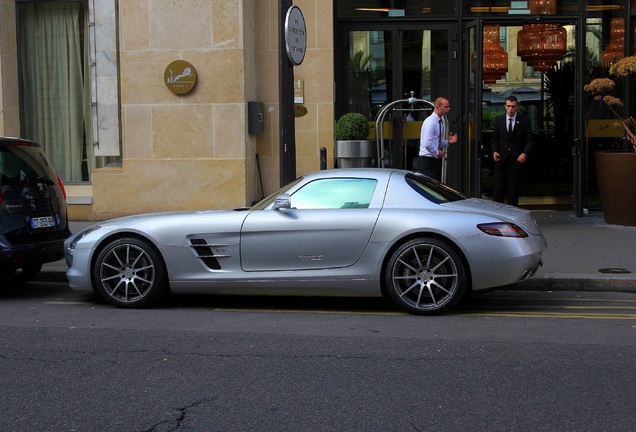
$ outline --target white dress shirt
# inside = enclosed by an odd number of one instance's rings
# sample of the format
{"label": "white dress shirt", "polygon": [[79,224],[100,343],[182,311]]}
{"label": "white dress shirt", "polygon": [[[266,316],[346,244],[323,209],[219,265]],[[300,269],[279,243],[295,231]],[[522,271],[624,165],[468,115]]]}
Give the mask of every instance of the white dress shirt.
{"label": "white dress shirt", "polygon": [[440,149],[445,149],[449,145],[447,139],[440,139],[441,127],[441,118],[437,113],[433,112],[423,122],[421,130],[419,156],[433,157],[437,158],[439,153],[438,153]]}

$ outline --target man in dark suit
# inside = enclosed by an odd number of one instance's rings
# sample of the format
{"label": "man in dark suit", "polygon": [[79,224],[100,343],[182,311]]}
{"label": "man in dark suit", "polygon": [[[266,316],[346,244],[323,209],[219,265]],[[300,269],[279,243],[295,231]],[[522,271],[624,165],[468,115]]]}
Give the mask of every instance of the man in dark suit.
{"label": "man in dark suit", "polygon": [[533,145],[533,136],[529,119],[517,112],[518,104],[517,97],[509,96],[505,102],[506,114],[497,116],[495,120],[491,146],[495,163],[493,199],[498,202],[503,202],[506,194],[508,204],[518,206],[519,189],[527,157]]}

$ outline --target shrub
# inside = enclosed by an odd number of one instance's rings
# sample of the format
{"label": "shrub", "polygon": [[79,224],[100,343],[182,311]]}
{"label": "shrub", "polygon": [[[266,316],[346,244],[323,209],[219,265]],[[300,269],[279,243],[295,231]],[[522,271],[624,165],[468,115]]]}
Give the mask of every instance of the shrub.
{"label": "shrub", "polygon": [[363,140],[367,139],[370,130],[368,122],[366,117],[359,113],[346,113],[336,122],[335,131],[335,140]]}

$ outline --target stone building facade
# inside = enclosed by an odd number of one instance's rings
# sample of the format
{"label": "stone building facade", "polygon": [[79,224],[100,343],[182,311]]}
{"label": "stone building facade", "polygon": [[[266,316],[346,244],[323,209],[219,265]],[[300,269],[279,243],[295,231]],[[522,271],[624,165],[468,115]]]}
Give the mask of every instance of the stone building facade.
{"label": "stone building facade", "polygon": [[[65,182],[68,195],[70,218],[78,220],[98,220],[143,212],[244,206],[279,188],[278,124],[279,112],[278,72],[278,2],[274,0],[168,0],[102,1],[87,1],[94,86],[93,95],[93,139],[97,155],[114,133],[118,136],[116,146],[105,152],[109,162],[91,170],[90,182]],[[296,119],[297,174],[319,169],[320,147],[333,147],[333,47],[331,7],[319,7],[319,0],[303,0],[294,2],[302,10],[307,26],[307,52],[304,62],[293,71],[304,83],[304,104],[308,114]],[[16,40],[16,0],[0,0],[0,135],[20,135],[18,72]],[[190,92],[181,95],[171,92],[164,81],[165,68],[174,60],[185,60],[196,68],[197,82]],[[257,134],[248,134],[247,104],[250,100],[264,102],[264,131]]]}

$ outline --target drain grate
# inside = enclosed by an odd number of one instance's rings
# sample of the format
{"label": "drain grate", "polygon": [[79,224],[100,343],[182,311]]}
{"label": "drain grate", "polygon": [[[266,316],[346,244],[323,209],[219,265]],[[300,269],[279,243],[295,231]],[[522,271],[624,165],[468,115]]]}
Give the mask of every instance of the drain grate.
{"label": "drain grate", "polygon": [[629,270],[621,268],[603,268],[598,270],[600,273],[611,274],[627,274],[631,273]]}

